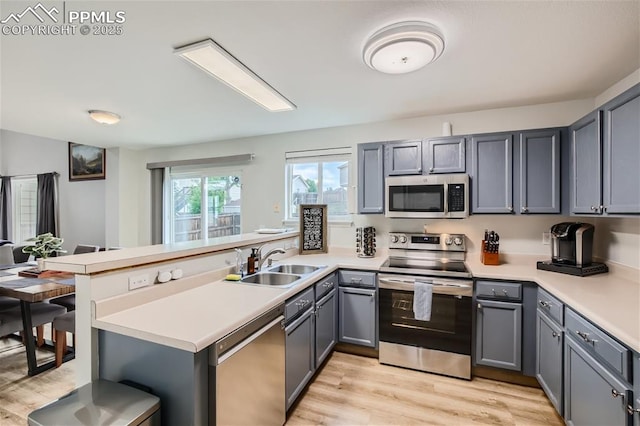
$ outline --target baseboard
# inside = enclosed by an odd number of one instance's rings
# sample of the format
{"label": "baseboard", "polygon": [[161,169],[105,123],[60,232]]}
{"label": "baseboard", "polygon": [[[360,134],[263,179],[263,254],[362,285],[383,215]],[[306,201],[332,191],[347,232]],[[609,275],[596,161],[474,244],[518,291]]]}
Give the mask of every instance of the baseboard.
{"label": "baseboard", "polygon": [[526,376],[519,372],[503,370],[484,366],[474,366],[472,369],[472,377],[479,377],[525,386],[537,388],[541,388],[536,378],[534,377]]}
{"label": "baseboard", "polygon": [[334,350],[341,352],[357,355],[378,359],[379,354],[377,349],[373,348],[356,345],[345,343],[338,343],[334,348]]}

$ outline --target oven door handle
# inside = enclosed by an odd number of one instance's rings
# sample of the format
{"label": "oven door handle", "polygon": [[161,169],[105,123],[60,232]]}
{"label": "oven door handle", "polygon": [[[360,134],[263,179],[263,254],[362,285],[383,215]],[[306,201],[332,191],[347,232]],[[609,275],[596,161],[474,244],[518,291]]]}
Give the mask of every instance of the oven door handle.
{"label": "oven door handle", "polygon": [[379,288],[385,289],[409,291],[414,292],[414,280],[410,279],[379,277]]}
{"label": "oven door handle", "polygon": [[379,288],[384,289],[414,292],[415,288],[415,281],[419,282],[431,284],[433,285],[433,293],[457,296],[471,296],[473,292],[473,286],[469,284],[463,283],[458,284],[442,280],[426,278],[414,279],[416,278],[409,279],[403,278],[379,277]]}

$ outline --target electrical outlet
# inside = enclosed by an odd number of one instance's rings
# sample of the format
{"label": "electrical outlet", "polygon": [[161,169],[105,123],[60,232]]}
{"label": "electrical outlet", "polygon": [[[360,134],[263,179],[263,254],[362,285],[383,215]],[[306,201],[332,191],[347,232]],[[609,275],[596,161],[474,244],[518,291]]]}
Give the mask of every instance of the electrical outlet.
{"label": "electrical outlet", "polygon": [[543,232],[542,235],[542,244],[547,245],[551,244],[550,243],[550,232]]}
{"label": "electrical outlet", "polygon": [[147,274],[142,274],[137,276],[129,277],[129,290],[132,290],[150,285],[149,279],[149,275]]}
{"label": "electrical outlet", "polygon": [[273,212],[276,213],[280,213],[280,205],[279,203],[275,203],[273,206]]}

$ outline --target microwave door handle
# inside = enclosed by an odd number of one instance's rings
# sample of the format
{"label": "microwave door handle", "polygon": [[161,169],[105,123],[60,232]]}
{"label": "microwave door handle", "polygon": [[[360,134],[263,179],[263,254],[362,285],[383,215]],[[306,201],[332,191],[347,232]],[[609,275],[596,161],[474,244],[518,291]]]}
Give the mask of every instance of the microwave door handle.
{"label": "microwave door handle", "polygon": [[443,183],[443,198],[444,196],[443,205],[443,213],[447,218],[449,215],[449,208],[448,203],[449,199],[448,194],[448,183]]}

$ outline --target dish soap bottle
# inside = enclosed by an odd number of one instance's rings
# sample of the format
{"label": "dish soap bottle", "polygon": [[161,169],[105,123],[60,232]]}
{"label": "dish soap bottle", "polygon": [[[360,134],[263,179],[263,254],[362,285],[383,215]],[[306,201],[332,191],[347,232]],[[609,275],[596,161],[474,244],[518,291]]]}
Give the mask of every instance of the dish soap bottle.
{"label": "dish soap bottle", "polygon": [[256,273],[256,263],[258,255],[257,248],[253,248],[252,247],[250,256],[248,257],[247,266],[247,274],[250,275]]}

